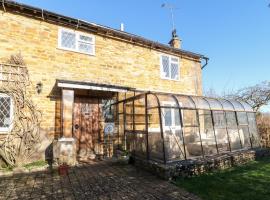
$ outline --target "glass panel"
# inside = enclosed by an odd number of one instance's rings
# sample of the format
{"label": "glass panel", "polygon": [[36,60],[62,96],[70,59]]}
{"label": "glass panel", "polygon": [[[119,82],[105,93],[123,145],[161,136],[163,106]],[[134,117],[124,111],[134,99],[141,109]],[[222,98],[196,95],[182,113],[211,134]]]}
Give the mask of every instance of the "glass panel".
{"label": "glass panel", "polygon": [[0,128],[9,128],[11,121],[10,110],[11,112],[11,101],[10,97],[2,94],[0,94]]}
{"label": "glass panel", "polygon": [[237,123],[236,119],[235,112],[229,111],[226,112],[227,126],[230,141],[230,145],[232,150],[237,150],[242,148],[241,144],[240,137],[238,130]]}
{"label": "glass panel", "polygon": [[180,127],[176,129],[165,130],[164,133],[165,151],[167,161],[185,160],[184,152],[183,139],[182,135],[182,131]]}
{"label": "glass panel", "polygon": [[148,112],[148,142],[149,154],[149,158],[153,160],[163,161],[163,144],[161,136],[160,126],[160,122],[159,113],[157,108],[153,109],[149,109]]}
{"label": "glass panel", "polygon": [[137,133],[139,134],[135,134],[136,140],[136,147],[135,152],[136,156],[141,156],[145,158],[147,157],[146,140],[146,134],[141,134]]}
{"label": "glass panel", "polygon": [[184,109],[183,111],[182,109],[183,117],[183,122],[184,126],[198,126],[196,111],[197,110],[188,110]]}
{"label": "glass panel", "polygon": [[147,97],[147,104],[148,108],[153,107],[157,107],[158,106],[157,97],[156,96],[152,94],[148,94]]}
{"label": "glass panel", "polygon": [[192,98],[195,103],[197,109],[205,109],[209,110],[210,109],[209,104],[208,102],[201,97],[192,96]]}
{"label": "glass panel", "polygon": [[230,111],[234,111],[234,107],[233,106],[229,101],[221,99],[220,102],[221,102],[224,109],[225,110]]}
{"label": "glass panel", "polygon": [[260,147],[260,138],[258,134],[257,126],[256,121],[256,114],[254,113],[247,113],[248,116],[249,128],[251,135],[252,146],[255,147]]}
{"label": "glass panel", "polygon": [[170,110],[173,110],[169,108],[165,108],[163,113],[164,113],[164,125],[167,126],[172,126],[172,111]]}
{"label": "glass panel", "polygon": [[136,134],[135,134],[132,132],[126,132],[128,131],[125,132],[126,136],[126,150],[132,153],[133,154],[135,153],[136,143]]}
{"label": "glass panel", "polygon": [[180,79],[179,78],[179,67],[178,63],[171,63],[171,79],[176,80]]}
{"label": "glass panel", "polygon": [[157,95],[158,98],[160,102],[160,105],[163,106],[178,107],[176,100],[170,95]]}
{"label": "glass panel", "polygon": [[187,158],[190,158],[198,156],[202,156],[201,142],[200,139],[199,133],[199,129],[195,127],[185,127],[184,129],[183,127],[184,138],[186,146],[186,152]]}
{"label": "glass panel", "polygon": [[193,101],[187,96],[183,96],[177,95],[176,98],[178,99],[180,107],[184,108],[188,108],[195,109],[195,105]]}
{"label": "glass panel", "polygon": [[245,102],[241,101],[240,103],[242,104],[245,110],[245,111],[252,112],[253,112],[253,108],[248,104]]}
{"label": "glass panel", "polygon": [[211,111],[207,110],[199,110],[200,129],[201,137],[204,153],[206,155],[210,155],[215,154],[217,153],[215,137],[213,126],[212,122]]}
{"label": "glass panel", "polygon": [[62,30],[61,41],[61,47],[72,49],[76,49],[76,34],[74,33]]}
{"label": "glass panel", "polygon": [[79,39],[85,42],[89,43],[93,42],[93,38],[85,35],[79,35]]}
{"label": "glass panel", "polygon": [[130,101],[125,104],[126,114],[126,130],[133,130],[133,101]]}
{"label": "glass panel", "polygon": [[123,93],[118,93],[118,101],[124,100],[126,95],[124,94],[126,93],[121,92]]}
{"label": "glass panel", "polygon": [[78,50],[83,53],[89,53],[87,54],[93,53],[93,45],[88,43],[82,42],[78,42]]}
{"label": "glass panel", "polygon": [[62,100],[63,106],[62,106],[63,126],[63,136],[66,137],[72,137],[72,124],[73,124],[72,120],[73,112],[74,94],[74,90],[67,90],[63,89],[62,92]]}
{"label": "glass panel", "polygon": [[169,64],[170,66],[169,57],[167,56],[162,56],[162,77],[169,78],[170,76],[170,69]]}
{"label": "glass panel", "polygon": [[135,130],[142,130],[142,131],[146,129],[145,124],[145,99],[143,98],[139,99],[138,99],[134,101],[134,105],[135,111],[134,110],[135,116]]}
{"label": "glass panel", "polygon": [[237,117],[239,125],[248,125],[247,115],[246,112],[237,112]]}
{"label": "glass panel", "polygon": [[211,110],[223,110],[223,108],[221,104],[218,100],[210,98],[205,98],[208,102],[210,105]]}
{"label": "glass panel", "polygon": [[119,141],[119,145],[120,149],[125,149],[124,146],[125,142],[124,131],[124,119],[123,114],[120,114],[118,118],[119,118],[118,125],[118,129]]}
{"label": "glass panel", "polygon": [[240,125],[239,128],[239,133],[242,144],[243,147],[248,148],[251,146],[250,144],[249,129],[247,125]]}
{"label": "glass panel", "polygon": [[225,116],[223,111],[213,111],[213,115],[215,128],[215,132],[216,136],[217,144],[219,151],[220,152],[225,152],[230,150],[229,147],[228,137],[226,127],[226,121]]}
{"label": "glass panel", "polygon": [[238,101],[232,100],[229,101],[233,104],[236,111],[244,111],[244,109],[242,105],[242,103],[241,105]]}

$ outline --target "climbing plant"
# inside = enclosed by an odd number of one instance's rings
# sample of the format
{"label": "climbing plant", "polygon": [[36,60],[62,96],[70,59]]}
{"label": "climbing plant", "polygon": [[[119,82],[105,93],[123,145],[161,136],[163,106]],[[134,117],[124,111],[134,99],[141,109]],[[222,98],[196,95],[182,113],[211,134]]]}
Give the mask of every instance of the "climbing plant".
{"label": "climbing plant", "polygon": [[11,56],[6,63],[0,65],[0,92],[10,96],[11,102],[13,104],[12,117],[10,121],[10,129],[5,133],[0,135],[1,136],[0,143],[0,156],[4,162],[10,166],[20,166],[26,163],[34,152],[35,152],[40,138],[40,127],[41,113],[34,104],[31,99],[31,96],[27,90],[25,89],[31,86],[29,79],[28,71],[24,61],[21,54],[17,54]]}

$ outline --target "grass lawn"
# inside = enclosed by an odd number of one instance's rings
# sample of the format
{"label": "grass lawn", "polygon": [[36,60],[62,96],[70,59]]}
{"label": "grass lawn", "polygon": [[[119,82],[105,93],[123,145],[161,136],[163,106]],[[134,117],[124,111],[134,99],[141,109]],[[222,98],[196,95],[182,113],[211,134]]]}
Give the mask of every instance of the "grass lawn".
{"label": "grass lawn", "polygon": [[270,200],[270,158],[264,158],[256,161],[253,161],[243,166],[236,167],[222,171],[219,171],[195,177],[183,179],[178,179],[175,184],[186,189],[186,190],[195,194],[202,198],[204,200]]}

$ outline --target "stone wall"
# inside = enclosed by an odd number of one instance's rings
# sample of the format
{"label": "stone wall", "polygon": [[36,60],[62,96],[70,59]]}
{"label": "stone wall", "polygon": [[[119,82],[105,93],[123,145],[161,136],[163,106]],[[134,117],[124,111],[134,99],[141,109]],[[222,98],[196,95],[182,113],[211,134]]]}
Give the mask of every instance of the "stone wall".
{"label": "stone wall", "polygon": [[174,179],[177,177],[189,177],[198,175],[216,170],[225,169],[235,166],[244,164],[250,161],[254,160],[259,157],[270,156],[270,149],[257,149],[255,150],[244,150],[226,153],[220,154],[221,155],[210,156],[203,158],[196,159],[192,160],[185,160],[172,163],[168,164],[163,164],[152,161],[148,161],[140,159],[135,158],[135,165],[138,167],[143,168],[147,170],[152,173],[153,173],[161,178],[168,180],[169,179]]}
{"label": "stone wall", "polygon": [[[189,57],[177,55],[180,59],[180,81],[175,81],[165,80],[160,78],[160,55],[164,53],[148,48],[114,39],[103,37],[96,35],[96,55],[92,56],[74,52],[62,50],[57,47],[58,43],[58,32],[59,26],[19,15],[0,11],[0,62],[3,62],[13,54],[20,52],[26,62],[32,84],[28,89],[32,94],[34,103],[37,104],[38,109],[42,111],[43,115],[41,126],[43,133],[42,141],[51,140],[56,136],[60,134],[60,95],[55,88],[56,79],[60,79],[78,81],[83,81],[132,87],[137,89],[188,94],[202,94],[201,73],[201,66],[200,61]],[[35,85],[41,81],[43,87],[41,93],[37,95]]]}

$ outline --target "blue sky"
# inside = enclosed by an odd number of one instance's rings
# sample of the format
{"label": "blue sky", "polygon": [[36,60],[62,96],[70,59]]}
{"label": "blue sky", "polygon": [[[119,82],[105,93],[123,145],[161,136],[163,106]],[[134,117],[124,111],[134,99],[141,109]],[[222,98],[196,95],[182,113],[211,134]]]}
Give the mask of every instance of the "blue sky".
{"label": "blue sky", "polygon": [[203,83],[206,90],[212,88],[219,92],[234,90],[259,83],[265,80],[270,80],[270,9],[268,6],[270,0],[172,0],[116,0],[112,1],[108,0],[82,0],[78,1],[72,0],[59,1],[53,0],[40,1],[32,0],[18,0],[21,2],[53,11],[69,16],[82,19],[115,28],[119,28],[121,22],[125,23],[125,31],[132,33],[163,43],[167,43],[171,35],[171,23],[169,10],[160,7],[162,3],[167,2],[173,4],[178,8],[175,12],[175,22],[178,34],[183,41],[182,45],[183,49],[203,54],[210,58],[210,62],[203,72]]}

